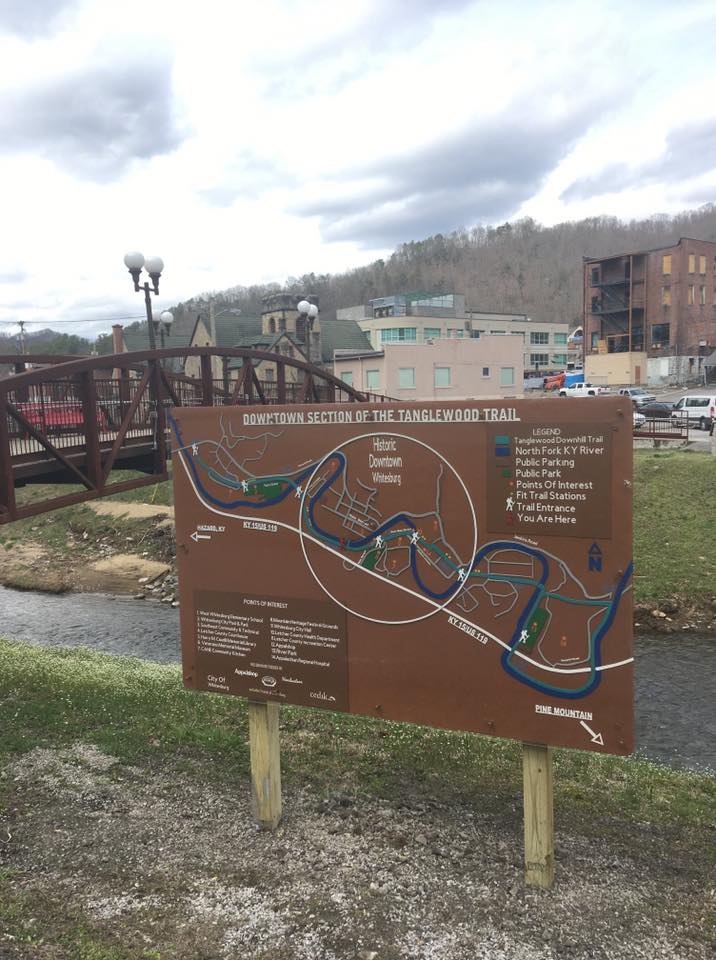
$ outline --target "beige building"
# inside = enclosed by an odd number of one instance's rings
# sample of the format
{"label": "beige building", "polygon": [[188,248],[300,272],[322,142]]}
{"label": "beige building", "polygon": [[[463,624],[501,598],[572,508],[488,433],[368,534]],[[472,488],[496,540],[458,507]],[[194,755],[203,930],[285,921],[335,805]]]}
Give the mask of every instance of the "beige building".
{"label": "beige building", "polygon": [[476,340],[483,337],[512,335],[520,338],[522,349],[522,363],[525,370],[538,371],[560,370],[566,367],[568,360],[568,324],[560,322],[543,322],[535,321],[523,314],[467,310],[463,294],[420,293],[402,294],[372,300],[364,306],[348,307],[337,311],[337,318],[355,320],[366,334],[375,350],[381,350],[388,344],[424,343],[437,340]]}
{"label": "beige building", "polygon": [[516,338],[497,335],[487,335],[481,338],[462,341],[445,338],[413,343],[387,343],[379,351],[337,351],[334,355],[334,374],[358,390],[386,395],[399,400],[425,400],[497,398],[523,396],[523,360],[521,344]]}

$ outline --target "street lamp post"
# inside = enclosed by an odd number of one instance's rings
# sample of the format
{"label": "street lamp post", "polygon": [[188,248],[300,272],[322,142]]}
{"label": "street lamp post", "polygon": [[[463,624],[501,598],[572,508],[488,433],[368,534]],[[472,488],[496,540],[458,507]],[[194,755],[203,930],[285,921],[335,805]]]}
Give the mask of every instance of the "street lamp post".
{"label": "street lamp post", "polygon": [[163,350],[165,346],[165,335],[169,337],[174,317],[170,311],[163,311],[160,315],[154,314],[152,318],[152,324],[154,335],[159,331],[161,347]]}
{"label": "street lamp post", "polygon": [[311,364],[311,336],[314,322],[317,317],[320,309],[314,304],[303,298],[297,305],[297,310],[304,318],[306,322],[306,349],[307,361]]}
{"label": "street lamp post", "polygon": [[[163,260],[159,257],[152,257],[145,259],[142,253],[138,251],[131,251],[124,256],[124,262],[133,279],[136,293],[143,289],[144,294],[150,346],[152,351],[156,350],[156,344],[155,331],[150,293],[153,291],[156,296],[159,292],[159,279],[164,267]],[[146,281],[140,285],[140,275],[143,268],[147,271],[152,283]]]}

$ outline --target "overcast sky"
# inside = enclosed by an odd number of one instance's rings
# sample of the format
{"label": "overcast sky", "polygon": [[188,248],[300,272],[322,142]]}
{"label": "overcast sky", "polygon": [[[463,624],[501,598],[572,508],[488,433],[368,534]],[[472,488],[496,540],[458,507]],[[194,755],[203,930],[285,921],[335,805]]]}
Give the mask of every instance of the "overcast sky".
{"label": "overcast sky", "polygon": [[0,0],[0,158],[3,228],[0,234],[0,330],[11,330],[6,321],[24,319],[87,335],[110,327],[109,318],[142,315],[143,304],[121,262],[128,248],[164,257],[161,307],[211,289],[355,267],[388,253],[401,242],[478,223],[498,223],[528,214],[545,224],[604,213],[627,218],[680,210],[716,199],[716,2],[627,2],[433,0],[150,0]]}

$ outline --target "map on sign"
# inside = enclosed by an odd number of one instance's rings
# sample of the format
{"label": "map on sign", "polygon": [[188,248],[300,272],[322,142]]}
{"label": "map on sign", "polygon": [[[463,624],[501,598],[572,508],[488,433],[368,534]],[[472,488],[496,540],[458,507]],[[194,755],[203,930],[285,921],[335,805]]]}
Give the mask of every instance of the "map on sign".
{"label": "map on sign", "polygon": [[622,400],[528,401],[399,405],[178,409],[172,417],[184,667],[186,684],[197,688],[471,730],[522,739],[624,753],[632,750],[631,549],[631,422]]}

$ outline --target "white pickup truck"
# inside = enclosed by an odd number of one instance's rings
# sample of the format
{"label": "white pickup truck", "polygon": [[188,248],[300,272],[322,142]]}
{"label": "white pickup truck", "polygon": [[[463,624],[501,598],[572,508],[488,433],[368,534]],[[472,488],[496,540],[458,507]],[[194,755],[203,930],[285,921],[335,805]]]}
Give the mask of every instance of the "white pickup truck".
{"label": "white pickup truck", "polygon": [[602,387],[589,383],[580,382],[567,387],[560,388],[559,393],[559,397],[578,397],[595,396],[605,392]]}

